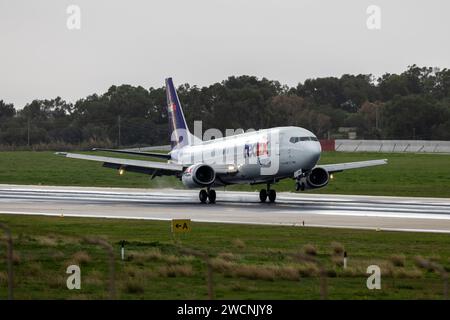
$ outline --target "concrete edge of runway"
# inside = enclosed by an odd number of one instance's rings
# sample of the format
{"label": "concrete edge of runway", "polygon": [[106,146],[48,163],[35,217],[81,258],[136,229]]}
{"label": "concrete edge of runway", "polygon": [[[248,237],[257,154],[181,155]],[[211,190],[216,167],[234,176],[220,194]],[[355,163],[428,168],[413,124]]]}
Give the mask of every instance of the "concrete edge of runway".
{"label": "concrete edge of runway", "polygon": [[[311,224],[303,225],[299,223],[295,224],[285,223],[274,223],[254,222],[228,221],[213,221],[198,219],[191,219],[192,222],[218,224],[243,225],[272,226],[308,228],[324,228],[337,229],[360,230],[380,232],[404,232],[433,233],[450,234],[450,230],[432,229],[395,228],[384,228],[380,227],[376,228],[372,227],[337,225]],[[46,212],[20,212],[16,211],[12,212],[7,212],[1,211],[0,215],[17,215],[40,216],[67,218],[81,218],[104,219],[131,220],[158,221],[170,221],[173,219],[167,218],[147,217],[100,215],[67,214],[62,214]]]}

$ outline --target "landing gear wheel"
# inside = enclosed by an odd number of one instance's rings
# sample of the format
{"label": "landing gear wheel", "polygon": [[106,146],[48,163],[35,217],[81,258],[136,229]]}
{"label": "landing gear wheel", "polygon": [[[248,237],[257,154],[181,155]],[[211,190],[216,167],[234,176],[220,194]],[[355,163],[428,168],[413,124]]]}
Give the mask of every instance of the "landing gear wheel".
{"label": "landing gear wheel", "polygon": [[214,204],[216,200],[216,191],[212,189],[208,191],[208,195],[209,203]]}
{"label": "landing gear wheel", "polygon": [[304,191],[305,189],[305,185],[302,181],[302,183],[298,182],[297,181],[295,187],[296,191],[300,191],[298,190]]}
{"label": "landing gear wheel", "polygon": [[260,196],[260,201],[264,203],[265,201],[266,203],[267,197],[267,193],[266,189],[261,189],[260,191],[259,198]]}
{"label": "landing gear wheel", "polygon": [[199,199],[201,202],[202,203],[206,203],[206,202],[208,198],[208,192],[207,194],[206,190],[200,190],[199,195]]}
{"label": "landing gear wheel", "polygon": [[276,198],[276,191],[272,189],[271,188],[268,192],[269,201],[272,203],[275,202]]}

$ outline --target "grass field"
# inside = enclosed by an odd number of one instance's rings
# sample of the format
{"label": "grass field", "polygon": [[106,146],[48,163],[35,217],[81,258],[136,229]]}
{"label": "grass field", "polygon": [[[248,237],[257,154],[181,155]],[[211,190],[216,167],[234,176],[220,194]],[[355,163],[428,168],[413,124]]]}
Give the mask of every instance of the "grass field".
{"label": "grass field", "polygon": [[[326,152],[322,154],[321,164],[388,158],[389,164],[384,166],[354,170],[337,174],[332,182],[325,188],[308,192],[321,193],[351,194],[435,197],[450,197],[450,155],[427,154],[371,153],[352,153]],[[172,177],[157,178],[151,181],[148,176],[130,173],[120,176],[116,171],[101,167],[100,163],[65,158],[55,155],[51,152],[0,152],[0,183],[87,186],[136,187],[150,188],[155,187],[170,187],[183,188],[182,184],[176,179]],[[294,191],[294,184],[293,180],[284,180],[275,187],[280,191]],[[230,190],[258,190],[258,186],[243,186],[231,186]]]}
{"label": "grass field", "polygon": [[[449,236],[440,234],[380,232],[356,230],[291,227],[256,226],[194,223],[192,232],[174,240],[170,232],[170,222],[125,220],[0,215],[0,222],[6,223],[12,231],[14,240],[15,299],[98,299],[107,298],[108,262],[106,253],[100,248],[85,241],[86,237],[96,236],[105,239],[114,246],[115,256],[117,299],[207,299],[206,268],[205,261],[184,251],[188,248],[208,255],[212,266],[215,297],[219,299],[320,299],[326,291],[327,299],[443,299],[443,282],[436,273],[419,267],[417,263],[426,259],[442,265],[450,272],[450,258]],[[66,267],[72,264],[81,265],[81,290],[67,290],[66,285]],[[379,265],[381,269],[381,290],[368,290],[366,286],[366,267],[373,264]],[[0,241],[0,300],[7,297],[6,283],[5,242]],[[120,240],[127,240],[125,262],[119,259]],[[347,250],[349,258],[347,270],[342,268],[342,250]],[[319,268],[323,268],[327,285],[321,285]]]}

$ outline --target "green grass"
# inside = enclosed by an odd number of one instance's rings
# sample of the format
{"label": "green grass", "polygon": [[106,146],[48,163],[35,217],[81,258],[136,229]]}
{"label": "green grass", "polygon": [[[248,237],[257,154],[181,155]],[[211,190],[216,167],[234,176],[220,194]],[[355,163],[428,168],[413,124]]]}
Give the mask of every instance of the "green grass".
{"label": "green grass", "polygon": [[[450,155],[425,154],[373,153],[352,153],[326,152],[322,154],[321,164],[388,158],[389,165],[353,170],[335,174],[335,179],[325,188],[307,192],[320,193],[405,196],[442,197],[450,197]],[[100,163],[65,158],[55,155],[51,152],[0,152],[0,183],[19,184],[63,185],[84,186],[137,187],[149,188],[160,187],[170,187],[183,188],[182,184],[176,179],[172,177],[162,177],[151,180],[145,175],[130,173],[120,176],[116,171],[102,167]],[[294,182],[288,179],[279,183],[275,188],[279,191],[294,191]],[[231,190],[258,190],[258,186],[239,185],[230,187]]]}
{"label": "green grass", "polygon": [[[213,281],[216,298],[223,299],[317,299],[321,298],[319,278],[306,270],[322,265],[327,272],[328,299],[443,299],[443,282],[435,273],[416,268],[414,261],[416,256],[426,257],[442,265],[450,272],[450,257],[449,236],[443,234],[384,232],[338,229],[194,223],[192,233],[177,237],[176,243],[170,233],[170,222],[80,218],[27,216],[0,215],[0,222],[7,224],[13,232],[15,255],[15,297],[19,299],[100,299],[108,297],[107,286],[108,272],[106,255],[102,249],[85,242],[83,238],[94,236],[104,238],[115,247],[115,256],[117,297],[121,299],[207,299],[205,262],[186,253],[185,249],[193,249],[208,255],[214,263]],[[71,291],[66,288],[66,268],[75,261],[81,262],[81,291]],[[367,290],[365,269],[372,264],[380,264],[382,275],[382,290]],[[332,252],[336,242],[345,247],[349,256],[348,269],[344,270],[333,262]],[[0,298],[6,298],[6,270],[4,241],[0,241]],[[306,263],[298,258],[306,245],[314,245],[318,252],[312,262]],[[129,241],[126,246],[127,260],[122,262],[119,258],[119,240]],[[397,253],[404,262],[404,267],[395,267],[391,257]],[[279,274],[269,270],[286,270]]]}

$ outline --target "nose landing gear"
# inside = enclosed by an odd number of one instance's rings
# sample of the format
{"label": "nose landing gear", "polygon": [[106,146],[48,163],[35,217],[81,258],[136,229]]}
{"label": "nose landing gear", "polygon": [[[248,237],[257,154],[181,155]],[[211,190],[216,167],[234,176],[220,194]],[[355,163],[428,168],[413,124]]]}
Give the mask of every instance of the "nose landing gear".
{"label": "nose landing gear", "polygon": [[296,181],[295,186],[296,191],[304,191],[306,187],[305,184],[305,183],[302,178],[306,177],[307,173],[308,172],[301,169],[294,173],[294,177]]}
{"label": "nose landing gear", "polygon": [[209,201],[209,203],[214,204],[216,201],[216,191],[213,189],[207,188],[207,190],[202,189],[199,193],[199,199],[201,203],[206,203],[208,199]]}
{"label": "nose landing gear", "polygon": [[296,191],[300,191],[298,190],[304,191],[305,189],[305,184],[302,182],[301,182],[298,180],[295,185],[295,187]]}

